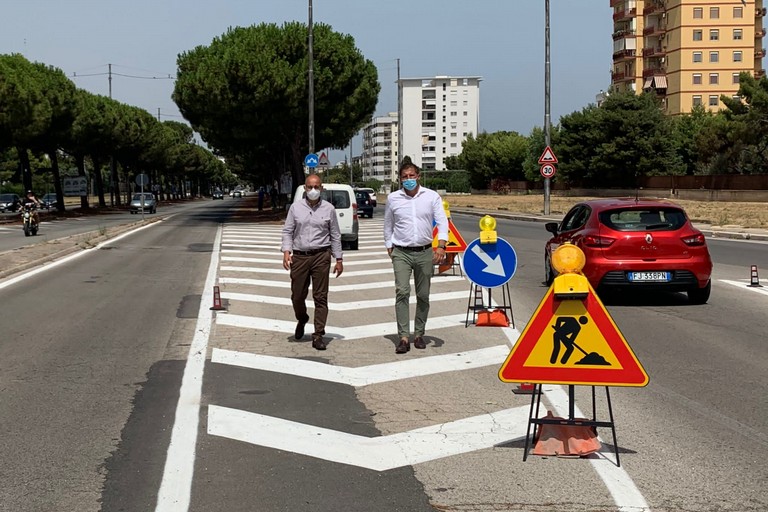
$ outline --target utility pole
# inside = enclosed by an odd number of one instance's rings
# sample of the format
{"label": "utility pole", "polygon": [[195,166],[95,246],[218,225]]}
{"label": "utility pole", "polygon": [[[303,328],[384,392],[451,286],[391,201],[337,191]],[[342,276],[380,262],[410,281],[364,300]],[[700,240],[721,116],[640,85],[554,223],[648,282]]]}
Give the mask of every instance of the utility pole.
{"label": "utility pole", "polygon": [[161,115],[160,110],[161,110],[158,106],[157,113],[157,117],[158,121],[161,121]]}
{"label": "utility pole", "polygon": [[[549,148],[551,141],[551,136],[550,131],[551,127],[550,106],[550,13],[550,0],[545,0],[545,109],[544,126],[545,146]],[[544,177],[544,215],[550,215],[550,177]]]}
{"label": "utility pole", "polygon": [[[113,153],[110,162],[110,204],[112,207],[115,203],[119,206],[121,203],[119,189],[119,181],[117,178],[117,173],[116,160]],[[111,62],[108,66],[108,74],[109,94],[110,100],[112,97],[112,65]]]}
{"label": "utility pole", "polygon": [[[308,93],[309,131],[308,154],[314,153],[315,137],[314,114],[314,82],[313,59],[313,13],[312,0],[308,0]],[[310,173],[315,173],[314,169],[310,167]]]}
{"label": "utility pole", "polygon": [[398,115],[397,113],[398,130],[397,145],[398,143],[396,163],[398,175],[397,178],[399,182],[399,171],[403,158],[403,122],[402,120],[403,116],[402,108],[403,98],[403,93],[400,72],[400,59],[397,57],[397,75],[398,97]]}
{"label": "utility pole", "polygon": [[349,145],[350,153],[350,159],[349,163],[350,163],[349,169],[350,181],[350,186],[354,185],[353,184],[353,153],[352,148],[353,138],[351,138],[350,141]]}

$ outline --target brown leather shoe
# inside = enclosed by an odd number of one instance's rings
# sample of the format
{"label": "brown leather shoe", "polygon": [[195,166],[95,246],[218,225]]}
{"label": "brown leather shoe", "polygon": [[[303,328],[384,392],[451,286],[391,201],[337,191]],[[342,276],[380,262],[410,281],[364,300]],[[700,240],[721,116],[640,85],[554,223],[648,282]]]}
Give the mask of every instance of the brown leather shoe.
{"label": "brown leather shoe", "polygon": [[396,353],[398,354],[402,354],[408,352],[410,349],[410,344],[408,338],[401,338],[399,344],[396,348]]}
{"label": "brown leather shoe", "polygon": [[312,337],[312,346],[317,350],[326,350],[326,344],[322,337],[322,336],[313,334]]}
{"label": "brown leather shoe", "polygon": [[416,336],[414,339],[414,347],[417,349],[424,349],[426,348],[426,344],[422,336]]}
{"label": "brown leather shoe", "polygon": [[305,329],[305,325],[309,320],[309,316],[306,314],[304,319],[298,321],[296,326],[294,336],[296,340],[300,340],[304,335]]}

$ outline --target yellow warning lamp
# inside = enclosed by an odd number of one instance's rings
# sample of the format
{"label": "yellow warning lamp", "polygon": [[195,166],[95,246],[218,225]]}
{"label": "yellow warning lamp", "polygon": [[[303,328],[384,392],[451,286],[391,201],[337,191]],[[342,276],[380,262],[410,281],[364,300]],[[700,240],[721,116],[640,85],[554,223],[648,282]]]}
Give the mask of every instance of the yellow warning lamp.
{"label": "yellow warning lamp", "polygon": [[480,233],[479,242],[481,244],[494,244],[497,242],[496,221],[492,216],[486,215],[479,220]]}
{"label": "yellow warning lamp", "polygon": [[447,218],[450,219],[451,215],[450,216],[449,204],[447,200],[443,200],[442,203],[443,209],[444,207],[445,213]]}
{"label": "yellow warning lamp", "polygon": [[552,267],[560,274],[554,279],[553,289],[555,298],[562,300],[571,299],[582,299],[586,298],[589,292],[589,285],[586,277],[581,272],[585,264],[585,256],[582,250],[576,246],[570,243],[565,243],[553,251],[551,258]]}

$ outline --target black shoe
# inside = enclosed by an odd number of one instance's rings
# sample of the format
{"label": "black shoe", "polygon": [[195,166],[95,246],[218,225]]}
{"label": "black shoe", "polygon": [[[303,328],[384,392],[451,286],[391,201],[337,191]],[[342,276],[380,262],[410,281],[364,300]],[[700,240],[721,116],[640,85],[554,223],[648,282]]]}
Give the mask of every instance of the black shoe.
{"label": "black shoe", "polygon": [[410,344],[408,339],[406,338],[401,338],[399,345],[396,348],[396,353],[398,354],[402,354],[408,352],[410,349]]}
{"label": "black shoe", "polygon": [[312,338],[312,346],[317,350],[326,350],[326,344],[322,337],[322,336],[317,335],[313,335]]}
{"label": "black shoe", "polygon": [[417,349],[424,349],[426,348],[426,344],[422,336],[416,336],[414,339],[414,347]]}
{"label": "black shoe", "polygon": [[305,329],[305,325],[309,320],[309,316],[305,314],[305,318],[302,320],[298,321],[295,331],[295,338],[296,340],[300,340],[304,335]]}

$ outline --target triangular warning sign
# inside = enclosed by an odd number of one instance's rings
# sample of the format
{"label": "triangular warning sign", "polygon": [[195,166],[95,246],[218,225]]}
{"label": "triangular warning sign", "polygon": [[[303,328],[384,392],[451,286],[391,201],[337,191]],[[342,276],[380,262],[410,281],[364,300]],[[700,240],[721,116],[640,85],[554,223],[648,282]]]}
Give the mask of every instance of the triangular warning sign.
{"label": "triangular warning sign", "polygon": [[[448,234],[448,239],[446,245],[446,253],[463,253],[467,248],[467,244],[453,223],[451,219],[448,219],[448,225],[449,229]],[[437,236],[438,232],[437,226],[434,226],[433,231],[433,241],[432,245],[434,249],[438,244],[438,240]]]}
{"label": "triangular warning sign", "polygon": [[643,368],[591,286],[586,299],[559,300],[554,296],[554,284],[548,291],[499,371],[499,378],[505,382],[568,384],[603,386],[646,386],[649,379]]}
{"label": "triangular warning sign", "polygon": [[539,164],[554,164],[559,163],[555,155],[550,146],[547,146],[544,151],[540,157],[538,161]]}
{"label": "triangular warning sign", "polygon": [[328,157],[325,152],[322,152],[319,157],[318,162],[318,166],[322,166],[326,167],[330,165],[330,163]]}

